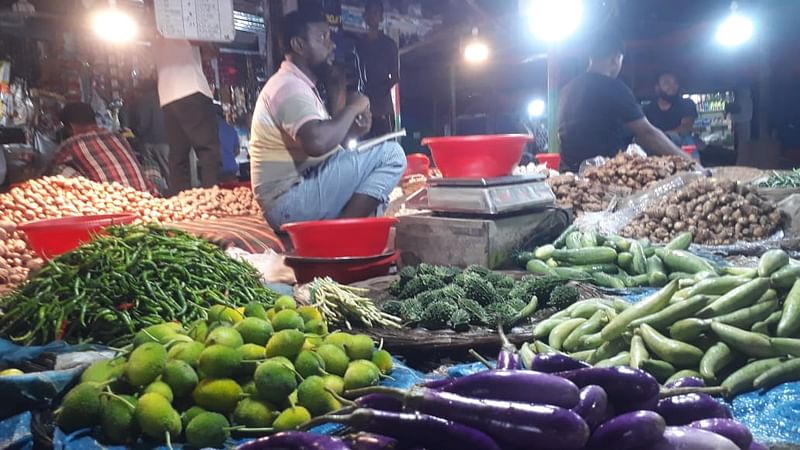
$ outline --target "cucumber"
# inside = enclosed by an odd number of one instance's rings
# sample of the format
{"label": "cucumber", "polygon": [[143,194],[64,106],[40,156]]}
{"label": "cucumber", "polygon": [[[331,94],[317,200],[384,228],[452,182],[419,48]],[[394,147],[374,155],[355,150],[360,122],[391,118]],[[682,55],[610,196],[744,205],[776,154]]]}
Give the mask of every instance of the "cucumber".
{"label": "cucumber", "polygon": [[685,342],[695,342],[702,334],[710,329],[711,321],[695,318],[688,318],[677,321],[670,328],[669,326],[670,336],[674,339]]}
{"label": "cucumber", "polygon": [[609,274],[616,274],[618,271],[618,266],[615,264],[593,264],[595,265],[574,266],[570,267],[573,269],[580,270],[589,273],[601,272]]}
{"label": "cucumber", "polygon": [[722,323],[711,322],[711,330],[723,341],[733,349],[743,354],[753,358],[766,358],[775,356],[776,352],[772,347],[770,340],[767,336],[733,327]]}
{"label": "cucumber", "polygon": [[542,354],[559,353],[563,353],[559,351],[541,341],[538,340],[534,342],[534,346],[536,351],[536,353]]}
{"label": "cucumber", "polygon": [[771,338],[770,341],[773,348],[778,355],[785,356],[800,357],[800,339],[782,338]]}
{"label": "cucumber", "polygon": [[602,360],[610,358],[629,348],[628,344],[624,337],[621,337],[605,342],[597,348],[589,363],[594,364]]}
{"label": "cucumber", "polygon": [[611,313],[615,314],[614,308],[598,300],[586,300],[575,303],[568,308],[571,318],[589,318],[599,311],[604,311],[607,313]]}
{"label": "cucumber", "polygon": [[654,255],[646,259],[646,264],[647,274],[650,275],[654,273],[660,273],[665,274],[666,272],[663,262],[659,257]]}
{"label": "cucumber", "polygon": [[693,236],[691,232],[686,232],[679,235],[666,245],[665,248],[671,250],[688,250],[693,240]]}
{"label": "cucumber", "polygon": [[629,324],[629,328],[635,328],[643,324],[647,324],[658,330],[665,330],[678,321],[690,317],[704,307],[705,307],[709,300],[707,296],[696,296],[677,303],[673,304],[657,312],[639,319],[635,320]]}
{"label": "cucumber", "polygon": [[567,280],[578,281],[587,281],[592,279],[592,275],[584,271],[567,267],[556,267],[550,269],[552,273],[558,276],[563,279]]}
{"label": "cucumber", "polygon": [[771,368],[757,377],[754,381],[753,386],[757,389],[769,389],[780,384],[796,381],[800,380],[800,359],[790,359],[779,364]]}
{"label": "cucumber", "polygon": [[639,369],[643,361],[649,359],[649,353],[648,353],[643,340],[640,335],[634,335],[631,340],[630,351],[630,366],[635,369]]}
{"label": "cucumber", "polygon": [[632,253],[626,252],[622,252],[618,254],[617,261],[617,265],[624,270],[628,271],[632,271],[633,257]]}
{"label": "cucumber", "polygon": [[581,248],[590,248],[599,246],[598,239],[596,234],[592,232],[584,232],[581,236]]}
{"label": "cucumber", "polygon": [[658,248],[656,253],[662,260],[667,267],[672,271],[679,272],[684,272],[694,274],[701,272],[709,272],[716,273],[717,271],[713,264],[709,261],[705,259],[683,250],[672,250],[664,248]]}
{"label": "cucumber", "polygon": [[587,362],[592,356],[594,354],[594,350],[583,350],[585,351],[581,351],[568,354],[568,356],[579,361]]}
{"label": "cucumber", "polygon": [[722,270],[722,274],[735,276],[752,279],[758,276],[758,270],[755,268],[731,267],[727,267]]}
{"label": "cucumber", "polygon": [[627,239],[617,236],[611,236],[606,238],[606,243],[612,242],[617,251],[624,252],[628,252],[631,245],[631,241]]}
{"label": "cucumber", "polygon": [[770,277],[770,281],[773,288],[786,290],[791,289],[794,284],[800,277],[800,265],[787,265],[775,272]]}
{"label": "cucumber", "polygon": [[647,267],[646,258],[644,250],[639,242],[632,242],[630,251],[633,256],[632,264],[631,267],[633,274],[638,275],[647,273]]}
{"label": "cucumber", "polygon": [[754,389],[753,383],[760,375],[783,362],[785,358],[768,358],[754,361],[741,368],[730,375],[722,382],[721,386],[727,389],[727,396],[731,398],[737,395]]}
{"label": "cucumber", "polygon": [[558,262],[551,258],[545,261],[545,262],[547,266],[551,268],[555,268],[559,266]]}
{"label": "cucumber", "polygon": [[726,324],[735,327],[743,329],[749,329],[757,322],[765,320],[778,309],[778,300],[771,300],[762,303],[758,303],[750,307],[741,309],[733,312],[712,318],[711,320],[717,322]]}
{"label": "cucumber", "polygon": [[665,361],[679,367],[696,367],[699,363],[703,356],[703,351],[695,346],[676,340],[668,338],[660,333],[652,327],[646,324],[642,324],[639,330],[644,341],[648,349]]}
{"label": "cucumber", "polygon": [[700,373],[694,370],[688,369],[684,369],[674,374],[670,377],[664,382],[665,385],[669,385],[674,382],[675,382],[684,378],[695,378],[702,379]]}
{"label": "cucumber", "polygon": [[782,316],[782,311],[779,309],[763,320],[755,323],[751,326],[750,330],[754,332],[759,333],[770,335],[775,335],[777,326]]}
{"label": "cucumber", "polygon": [[773,289],[768,289],[763,295],[756,300],[756,304],[760,303],[769,302],[774,300],[778,300],[778,296],[777,292]]}
{"label": "cucumber", "polygon": [[754,304],[769,288],[769,280],[765,278],[757,278],[730,291],[710,304],[698,313],[698,317],[703,318],[707,318],[722,315]]}
{"label": "cucumber", "polygon": [[572,224],[566,228],[556,239],[552,244],[557,248],[563,248],[566,244],[566,240],[568,235],[569,235],[577,229],[576,225]]}
{"label": "cucumber", "polygon": [[528,262],[534,259],[535,259],[534,253],[533,252],[525,251],[526,252],[521,252],[517,254],[516,259],[516,261],[519,267],[524,268],[526,267]]}
{"label": "cucumber", "polygon": [[533,331],[533,335],[535,339],[543,339],[548,337],[551,332],[555,327],[569,319],[570,318],[552,318],[552,317],[539,323],[534,327]]}
{"label": "cucumber", "polygon": [[608,318],[604,311],[597,311],[585,322],[581,324],[570,333],[563,343],[563,347],[565,351],[572,352],[580,350],[582,339],[585,336],[597,332],[608,322]]}
{"label": "cucumber", "polygon": [[771,250],[764,253],[759,260],[758,267],[758,275],[761,277],[768,277],[780,269],[789,264],[790,259],[787,253],[782,250]]}
{"label": "cucumber", "polygon": [[628,366],[630,363],[630,355],[628,351],[624,351],[611,358],[606,359],[598,362],[594,365],[597,368],[606,368],[624,366]]}
{"label": "cucumber", "polygon": [[534,257],[539,260],[546,261],[551,258],[553,253],[557,249],[552,245],[546,245],[537,248],[534,252]]}
{"label": "cucumber", "polygon": [[571,333],[579,326],[587,320],[579,317],[575,319],[570,319],[557,325],[549,334],[548,343],[552,348],[560,351],[564,342],[569,335]]}
{"label": "cucumber", "polygon": [[800,280],[797,280],[788,294],[783,307],[782,316],[777,328],[777,337],[796,337],[800,326]]}
{"label": "cucumber", "polygon": [[537,259],[531,259],[526,265],[526,270],[531,273],[540,274],[551,274],[552,268],[550,267],[544,262]]}
{"label": "cucumber", "polygon": [[640,274],[642,275],[630,276],[626,276],[618,275],[619,278],[622,278],[627,288],[628,287],[640,287],[649,286],[650,281],[650,277],[646,274]]}
{"label": "cucumber", "polygon": [[699,368],[702,378],[710,383],[718,383],[717,374],[723,369],[737,360],[737,355],[732,351],[728,345],[723,342],[719,342],[707,350],[700,362]]}
{"label": "cucumber", "polygon": [[690,279],[693,277],[693,274],[688,273],[684,272],[676,272],[672,271],[668,276],[668,279],[671,281],[675,280]]}
{"label": "cucumber", "polygon": [[640,368],[651,375],[659,381],[659,383],[663,383],[677,371],[669,362],[653,359],[649,359],[642,362]]}
{"label": "cucumber", "polygon": [[601,272],[596,272],[592,274],[592,282],[597,285],[603,287],[614,289],[623,289],[626,287],[625,282],[618,277]]}
{"label": "cucumber", "polygon": [[625,310],[620,313],[605,326],[601,332],[604,339],[609,340],[616,338],[624,333],[627,327],[632,321],[656,312],[665,307],[671,297],[677,290],[677,282],[671,282],[656,293]]}
{"label": "cucumber", "polygon": [[582,233],[578,231],[573,231],[566,237],[565,244],[566,249],[577,249],[581,248],[581,243]]}
{"label": "cucumber", "polygon": [[560,263],[566,263],[572,265],[610,264],[616,262],[617,258],[617,253],[613,249],[606,247],[592,247],[588,248],[561,250],[557,250],[553,252],[553,258]]}
{"label": "cucumber", "polygon": [[692,286],[687,294],[688,296],[703,295],[722,295],[726,294],[732,290],[747,283],[752,280],[743,277],[733,276],[721,276],[723,277],[711,278],[699,281]]}

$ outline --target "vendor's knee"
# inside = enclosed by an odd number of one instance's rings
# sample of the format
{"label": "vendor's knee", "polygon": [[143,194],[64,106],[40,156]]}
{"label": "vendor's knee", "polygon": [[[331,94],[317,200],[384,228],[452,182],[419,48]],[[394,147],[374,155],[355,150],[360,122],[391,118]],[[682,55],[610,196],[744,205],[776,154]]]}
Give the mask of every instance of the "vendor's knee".
{"label": "vendor's knee", "polygon": [[397,169],[402,174],[406,169],[407,163],[405,152],[400,144],[395,142],[387,142],[382,149],[385,155],[384,160],[390,166]]}

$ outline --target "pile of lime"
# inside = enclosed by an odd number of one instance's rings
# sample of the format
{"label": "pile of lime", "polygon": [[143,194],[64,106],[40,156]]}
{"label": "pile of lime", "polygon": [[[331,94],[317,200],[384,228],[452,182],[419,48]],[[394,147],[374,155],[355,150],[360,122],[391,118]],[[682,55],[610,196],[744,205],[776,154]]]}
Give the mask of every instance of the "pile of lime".
{"label": "pile of lime", "polygon": [[377,348],[369,335],[329,332],[321,313],[315,307],[297,306],[293,297],[278,298],[270,310],[256,302],[238,310],[221,305],[210,308],[207,320],[195,322],[186,328],[177,323],[157,324],[139,331],[135,336],[131,351],[114,359],[96,362],[85,370],[78,385],[67,393],[58,412],[58,425],[65,432],[94,427],[103,441],[111,444],[130,445],[142,438],[154,442],[185,442],[194,447],[222,447],[231,434],[242,437],[265,435],[274,432],[296,429],[313,418],[342,408],[340,395],[346,390],[374,386],[393,369],[390,353]]}

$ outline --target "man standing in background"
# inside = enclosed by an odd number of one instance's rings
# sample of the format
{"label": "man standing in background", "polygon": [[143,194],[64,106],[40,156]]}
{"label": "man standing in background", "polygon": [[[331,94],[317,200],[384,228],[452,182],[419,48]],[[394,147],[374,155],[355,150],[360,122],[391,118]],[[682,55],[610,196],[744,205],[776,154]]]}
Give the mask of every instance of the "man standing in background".
{"label": "man standing in background", "polygon": [[161,105],[163,109],[169,147],[169,194],[174,195],[191,187],[190,162],[190,151],[194,149],[200,165],[200,182],[203,187],[211,187],[217,183],[220,160],[220,147],[216,115],[213,107],[211,90],[203,72],[199,49],[184,40],[158,39],[154,45],[156,63],[158,70],[158,89]]}
{"label": "man standing in background", "polygon": [[394,109],[391,96],[391,90],[399,81],[399,61],[397,44],[389,37],[380,30],[384,17],[384,8],[382,0],[367,0],[365,8],[364,19],[368,28],[368,33],[357,43],[357,51],[366,72],[366,94],[370,101],[372,116],[372,126],[368,137],[374,137],[386,134],[394,131],[395,123]]}
{"label": "man standing in background", "polygon": [[644,107],[644,112],[648,120],[657,128],[665,132],[676,145],[690,145],[694,144],[691,137],[698,114],[697,107],[691,99],[683,98],[680,91],[680,86],[676,75],[666,71],[659,76],[655,88],[657,99]]}

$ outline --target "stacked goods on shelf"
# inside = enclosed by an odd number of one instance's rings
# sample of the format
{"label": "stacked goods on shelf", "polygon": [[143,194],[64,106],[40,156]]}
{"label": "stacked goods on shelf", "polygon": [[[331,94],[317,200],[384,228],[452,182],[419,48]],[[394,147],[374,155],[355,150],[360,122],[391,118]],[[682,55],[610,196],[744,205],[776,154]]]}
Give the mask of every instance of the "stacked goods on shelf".
{"label": "stacked goods on shelf", "polygon": [[622,231],[623,235],[635,238],[646,238],[656,242],[666,242],[685,232],[692,233],[696,243],[710,245],[725,245],[745,241],[759,241],[772,236],[780,227],[783,221],[781,212],[772,204],[762,199],[749,188],[730,181],[719,181],[704,179],[695,182],[654,205],[637,217]]}
{"label": "stacked goods on shelf", "polygon": [[508,327],[522,322],[540,308],[545,307],[563,308],[578,300],[579,296],[578,290],[559,277],[527,277],[518,281],[508,276],[477,266],[471,266],[464,270],[457,268],[422,264],[416,267],[407,267],[401,270],[399,279],[390,288],[391,299],[382,304],[384,312],[400,318],[408,326],[418,326],[433,330],[449,328],[458,331],[467,331],[472,326],[486,326],[494,328],[498,322]]}

